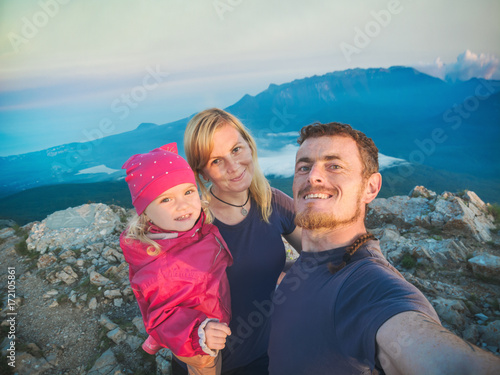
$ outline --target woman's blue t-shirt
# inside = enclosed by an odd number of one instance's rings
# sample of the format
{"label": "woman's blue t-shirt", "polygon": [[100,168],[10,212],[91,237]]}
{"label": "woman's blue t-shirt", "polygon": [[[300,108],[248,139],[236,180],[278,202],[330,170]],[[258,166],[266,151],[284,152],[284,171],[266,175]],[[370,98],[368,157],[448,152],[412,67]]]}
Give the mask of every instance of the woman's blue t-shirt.
{"label": "woman's blue t-shirt", "polygon": [[231,298],[232,318],[230,323],[231,335],[227,338],[226,347],[222,352],[223,358],[223,370],[226,371],[243,366],[266,354],[268,347],[270,324],[269,320],[273,294],[277,280],[284,267],[286,257],[284,245],[281,236],[292,233],[295,229],[293,200],[285,194],[278,190],[272,188],[272,213],[268,223],[264,222],[256,202],[252,200],[251,208],[243,221],[235,225],[227,225],[215,219],[213,224],[217,226],[221,234],[226,242],[233,257],[233,265],[227,269],[227,274],[231,291]]}

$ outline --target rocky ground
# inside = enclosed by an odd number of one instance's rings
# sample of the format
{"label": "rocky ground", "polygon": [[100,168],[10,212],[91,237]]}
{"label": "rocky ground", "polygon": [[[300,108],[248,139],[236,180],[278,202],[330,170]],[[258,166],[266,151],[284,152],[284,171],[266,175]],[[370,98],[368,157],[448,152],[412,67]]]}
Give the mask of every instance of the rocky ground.
{"label": "rocky ground", "polygon": [[[0,261],[2,268],[0,278],[2,307],[1,316],[1,349],[0,374],[78,374],[82,375],[111,374],[169,374],[171,355],[166,348],[155,356],[148,355],[140,347],[146,336],[138,308],[128,282],[128,268],[120,251],[118,239],[130,213],[119,207],[100,204],[90,204],[54,213],[41,222],[31,223],[21,228],[15,227],[0,230]],[[470,342],[499,355],[500,340],[500,240],[498,224],[490,213],[493,207],[484,204],[473,192],[436,194],[418,186],[409,196],[378,199],[371,203],[367,222],[372,231],[380,240],[386,256],[406,277],[422,291],[435,307],[444,326]]]}

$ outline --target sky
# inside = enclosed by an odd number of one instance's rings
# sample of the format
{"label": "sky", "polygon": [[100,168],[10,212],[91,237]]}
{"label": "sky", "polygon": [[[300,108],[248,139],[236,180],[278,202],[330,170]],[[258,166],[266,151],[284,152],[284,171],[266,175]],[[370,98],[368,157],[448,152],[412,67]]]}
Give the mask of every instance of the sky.
{"label": "sky", "polygon": [[71,142],[84,142],[100,137],[132,130],[144,122],[163,124],[187,117],[208,107],[224,108],[236,102],[246,94],[256,95],[272,84],[281,84],[297,79],[353,68],[388,67],[397,65],[410,66],[442,79],[468,79],[472,77],[500,79],[500,21],[500,2],[496,0],[358,0],[273,0],[146,0],[142,1],[122,0],[0,0],[0,157],[36,151]]}

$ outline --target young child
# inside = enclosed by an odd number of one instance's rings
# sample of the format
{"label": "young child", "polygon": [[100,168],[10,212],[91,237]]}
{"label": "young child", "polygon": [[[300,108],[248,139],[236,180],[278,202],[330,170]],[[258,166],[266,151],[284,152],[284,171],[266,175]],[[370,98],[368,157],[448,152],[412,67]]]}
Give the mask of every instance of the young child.
{"label": "young child", "polygon": [[129,226],[120,236],[120,244],[129,267],[130,282],[138,303],[149,336],[142,348],[152,355],[162,347],[168,347],[176,357],[187,364],[189,374],[221,374],[221,360],[219,350],[224,348],[226,337],[231,334],[228,326],[230,318],[230,297],[225,268],[232,264],[232,257],[218,230],[214,225],[206,223],[193,173],[187,162],[177,154],[176,144],[172,143],[147,153],[132,156],[123,166],[137,216],[132,219]]}

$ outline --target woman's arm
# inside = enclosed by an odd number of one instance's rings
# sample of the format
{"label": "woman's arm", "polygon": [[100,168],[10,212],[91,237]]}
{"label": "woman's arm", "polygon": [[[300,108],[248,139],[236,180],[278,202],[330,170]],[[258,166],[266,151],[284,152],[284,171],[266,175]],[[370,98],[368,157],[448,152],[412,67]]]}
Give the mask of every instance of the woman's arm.
{"label": "woman's arm", "polygon": [[284,237],[296,251],[300,253],[302,249],[301,239],[302,235],[302,230],[300,227],[296,227],[294,231],[288,235],[284,235]]}

